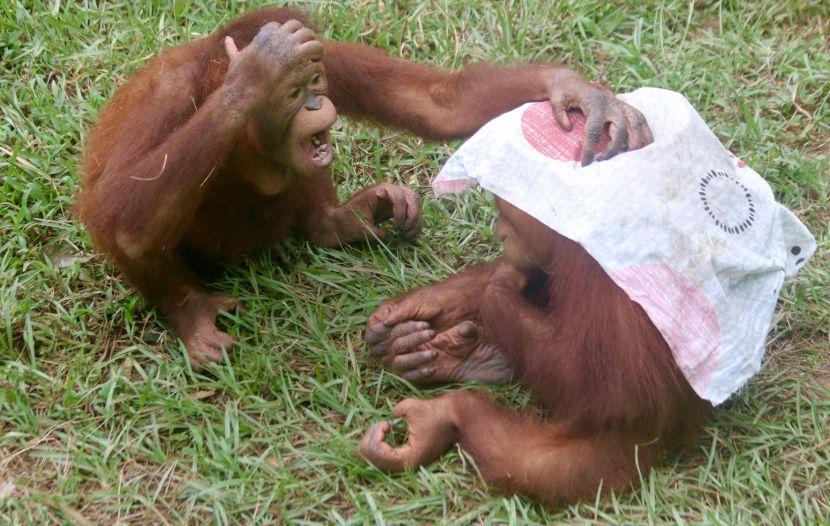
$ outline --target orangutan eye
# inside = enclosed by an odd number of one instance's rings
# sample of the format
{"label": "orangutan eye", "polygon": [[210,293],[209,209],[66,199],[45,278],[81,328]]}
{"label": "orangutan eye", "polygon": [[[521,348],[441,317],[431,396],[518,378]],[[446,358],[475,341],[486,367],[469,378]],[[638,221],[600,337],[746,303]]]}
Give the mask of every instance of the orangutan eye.
{"label": "orangutan eye", "polygon": [[316,85],[320,83],[322,79],[322,77],[320,74],[316,74],[312,77],[311,81],[311,85]]}
{"label": "orangutan eye", "polygon": [[289,92],[288,96],[291,100],[292,99],[298,98],[301,94],[301,92],[300,88],[295,88]]}

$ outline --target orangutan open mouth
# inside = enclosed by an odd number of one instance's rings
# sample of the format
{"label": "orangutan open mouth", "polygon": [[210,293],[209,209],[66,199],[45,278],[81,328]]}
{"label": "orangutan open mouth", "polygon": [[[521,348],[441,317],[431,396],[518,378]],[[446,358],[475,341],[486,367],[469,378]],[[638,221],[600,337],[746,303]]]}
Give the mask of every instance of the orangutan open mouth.
{"label": "orangutan open mouth", "polygon": [[330,138],[330,133],[328,128],[312,135],[308,141],[303,144],[303,150],[308,158],[314,166],[324,167],[331,163],[333,153]]}

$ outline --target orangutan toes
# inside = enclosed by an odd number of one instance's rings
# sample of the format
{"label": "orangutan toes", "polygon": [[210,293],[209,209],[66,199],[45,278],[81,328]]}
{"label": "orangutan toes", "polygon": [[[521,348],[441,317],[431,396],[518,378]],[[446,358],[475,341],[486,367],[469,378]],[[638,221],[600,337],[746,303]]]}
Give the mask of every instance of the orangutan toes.
{"label": "orangutan toes", "polygon": [[246,308],[241,300],[233,296],[220,294],[211,294],[206,297],[206,303],[210,306],[208,307],[217,313],[224,312],[242,314],[246,313]]}
{"label": "orangutan toes", "polygon": [[[510,381],[514,375],[512,366],[501,349],[486,338],[482,337],[479,327],[472,322],[467,321],[440,335],[433,344],[437,349],[444,349],[444,354],[457,357],[457,361],[450,370],[445,373],[449,381],[460,382],[466,382],[473,381],[498,384]],[[441,337],[446,334],[448,341],[444,343]]]}
{"label": "orangutan toes", "polygon": [[223,352],[229,352],[235,344],[235,338],[229,334],[216,329],[213,319],[197,324],[189,334],[181,334],[191,362],[194,369],[199,370],[206,364],[220,361],[223,356]]}
{"label": "orangutan toes", "polygon": [[401,448],[396,448],[388,444],[385,440],[387,433],[391,430],[392,426],[391,422],[387,421],[380,421],[373,424],[366,433],[358,447],[358,455],[370,463],[382,470],[388,472],[395,472],[402,471],[408,465],[405,459],[405,455]]}
{"label": "orangutan toes", "polygon": [[477,381],[491,383],[503,383],[513,378],[513,369],[503,352],[485,337],[476,323],[466,320],[437,335],[428,322],[406,321],[391,327],[370,323],[366,333],[366,338],[371,354],[381,360],[385,367],[411,382],[424,385],[456,382]]}
{"label": "orangutan toes", "polygon": [[440,456],[455,439],[455,428],[452,415],[453,396],[449,395],[428,400],[410,398],[400,402],[392,409],[393,416],[406,419],[408,434],[407,442],[399,447],[393,447],[385,441],[386,436],[393,426],[390,422],[384,421],[373,424],[364,436],[358,448],[359,455],[380,469],[389,472],[396,472],[408,468],[415,468],[431,462]]}
{"label": "orangutan toes", "polygon": [[221,312],[244,312],[244,306],[239,299],[226,295],[197,292],[191,294],[184,303],[173,312],[168,315],[176,332],[181,338],[185,345],[193,367],[198,370],[208,363],[221,361],[224,352],[229,352],[235,344],[235,337],[216,328],[216,320]]}

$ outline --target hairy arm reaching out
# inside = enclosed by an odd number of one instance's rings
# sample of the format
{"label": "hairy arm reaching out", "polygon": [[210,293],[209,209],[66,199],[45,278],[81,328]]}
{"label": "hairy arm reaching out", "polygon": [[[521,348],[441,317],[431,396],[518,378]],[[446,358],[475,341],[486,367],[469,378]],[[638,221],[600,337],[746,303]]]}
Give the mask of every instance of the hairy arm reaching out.
{"label": "hairy arm reaching out", "polygon": [[326,41],[324,62],[330,81],[331,98],[342,112],[358,117],[366,117],[388,126],[404,129],[431,139],[444,140],[463,138],[472,134],[491,119],[526,102],[550,99],[557,121],[566,129],[572,129],[565,110],[580,109],[587,118],[582,164],[592,163],[604,127],[608,126],[612,140],[607,150],[597,160],[606,159],[626,149],[632,150],[649,144],[653,140],[647,123],[639,111],[615,98],[611,92],[589,82],[577,73],[561,65],[545,63],[503,67],[476,63],[454,73],[393,57],[378,49],[359,44]]}

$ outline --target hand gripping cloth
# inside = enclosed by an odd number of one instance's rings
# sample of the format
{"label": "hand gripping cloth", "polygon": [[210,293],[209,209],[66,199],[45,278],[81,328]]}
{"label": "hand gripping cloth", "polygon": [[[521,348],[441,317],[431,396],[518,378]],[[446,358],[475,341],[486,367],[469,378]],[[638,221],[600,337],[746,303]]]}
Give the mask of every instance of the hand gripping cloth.
{"label": "hand gripping cloth", "polygon": [[569,112],[573,129],[568,133],[557,124],[548,102],[531,103],[495,118],[459,148],[432,183],[436,194],[457,193],[476,183],[584,247],[631,299],[642,306],[669,346],[678,365],[697,394],[716,405],[724,401],[759,370],[776,302],[785,276],[793,277],[816,250],[815,238],[789,210],[777,203],[767,182],[725,148],[682,94],[660,89],[644,88],[618,97],[644,114],[655,138],[652,145],[583,167],[579,163],[585,118],[578,112]]}

